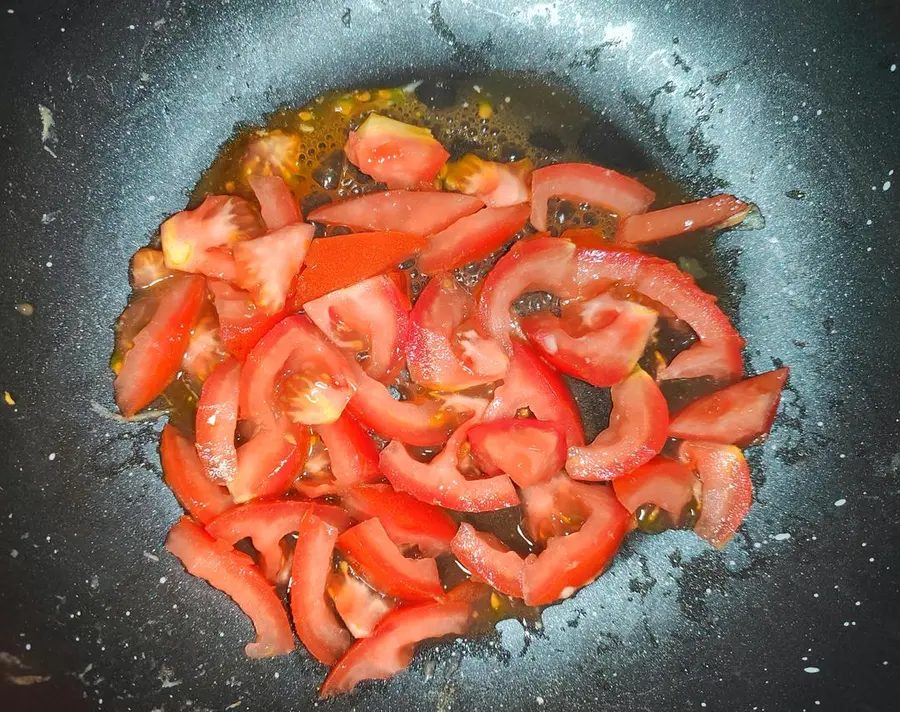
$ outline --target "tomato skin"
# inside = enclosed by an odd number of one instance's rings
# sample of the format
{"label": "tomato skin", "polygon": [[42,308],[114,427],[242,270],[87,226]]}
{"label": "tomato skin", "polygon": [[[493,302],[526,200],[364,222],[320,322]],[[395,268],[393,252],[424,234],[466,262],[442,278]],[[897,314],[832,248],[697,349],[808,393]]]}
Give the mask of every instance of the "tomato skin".
{"label": "tomato skin", "polygon": [[521,488],[545,482],[563,468],[566,458],[566,432],[561,424],[529,418],[507,418],[474,426],[468,433],[468,439],[472,449],[472,453],[481,470],[488,475],[506,474]]}
{"label": "tomato skin", "polygon": [[208,477],[213,480],[230,482],[237,474],[237,452],[234,441],[237,422],[240,379],[240,363],[230,357],[216,368],[205,382],[197,407],[195,433],[196,431],[196,449]]}
{"label": "tomato skin", "polygon": [[301,222],[302,218],[301,212],[296,199],[290,189],[281,177],[273,176],[251,175],[248,179],[249,184],[259,202],[262,219],[269,231],[275,231],[292,224]]}
{"label": "tomato skin", "polygon": [[213,298],[219,321],[219,329],[220,337],[228,352],[240,361],[244,360],[251,350],[266,333],[286,315],[282,314],[267,314],[258,308],[248,292],[237,289],[228,283],[217,280],[209,280],[208,286]]}
{"label": "tomato skin", "polygon": [[370,194],[317,208],[308,216],[308,220],[328,224],[344,225],[356,231],[395,231],[424,237],[444,229],[464,216],[474,213],[485,205],[482,201],[473,197],[454,193],[396,190]]}
{"label": "tomato skin", "polygon": [[163,429],[160,440],[160,457],[164,480],[184,509],[193,517],[203,524],[210,522],[223,512],[235,506],[235,502],[225,489],[208,477],[201,463],[193,444],[172,425],[168,423]]}
{"label": "tomato skin", "polygon": [[535,170],[532,175],[532,202],[531,223],[539,231],[547,230],[547,202],[552,197],[559,197],[600,206],[622,217],[646,211],[655,198],[655,193],[636,180],[612,170],[591,164],[569,163],[548,166]]}
{"label": "tomato skin", "polygon": [[182,517],[170,530],[166,543],[167,550],[180,559],[189,573],[203,579],[232,598],[251,619],[256,630],[257,638],[255,642],[247,644],[245,650],[248,657],[255,658],[275,656],[290,653],[294,648],[294,640],[287,614],[272,586],[258,570],[250,557],[235,550],[227,543],[214,539],[201,527],[193,523],[186,517]]}
{"label": "tomato skin", "polygon": [[378,518],[370,518],[347,530],[337,539],[337,548],[355,570],[375,589],[387,595],[408,601],[439,599],[444,595],[435,560],[431,558],[409,559],[402,554],[396,543],[392,541]]}
{"label": "tomato skin", "polygon": [[733,446],[694,442],[683,442],[679,449],[679,460],[690,465],[696,471],[701,483],[701,514],[694,528],[694,532],[720,550],[726,545],[745,518],[752,504],[753,494],[749,468],[740,449]]}
{"label": "tomato skin", "polygon": [[235,245],[233,252],[236,269],[235,284],[251,293],[254,303],[266,314],[275,314],[283,311],[294,280],[299,273],[313,237],[313,226],[302,223],[294,223],[256,238]]}
{"label": "tomato skin", "polygon": [[462,523],[451,544],[452,553],[467,570],[499,592],[513,597],[522,598],[522,577],[525,561],[516,553],[511,551],[494,536],[476,530],[471,524]]}
{"label": "tomato skin", "polygon": [[246,502],[253,499],[284,494],[301,471],[308,449],[308,429],[291,426],[282,418],[272,427],[257,431],[249,441],[241,445],[237,451],[237,475],[228,484],[228,488],[236,502]]}
{"label": "tomato skin", "polygon": [[677,520],[694,495],[694,487],[696,480],[691,469],[683,463],[663,457],[657,457],[645,464],[613,480],[612,485],[618,500],[629,512],[633,513],[644,504],[653,504],[669,512]]}
{"label": "tomato skin", "polygon": [[398,606],[396,602],[381,595],[361,579],[352,574],[345,562],[342,562],[337,571],[331,574],[327,589],[338,614],[354,638],[364,638],[370,636],[380,621],[392,610]]}
{"label": "tomato skin", "polygon": [[638,215],[631,215],[620,221],[616,233],[616,241],[631,244],[640,244],[662,240],[697,230],[715,227],[723,229],[738,224],[744,220],[750,210],[750,206],[731,195],[723,194]]}
{"label": "tomato skin", "polygon": [[378,450],[374,441],[350,414],[345,412],[338,420],[330,424],[322,424],[315,427],[316,431],[322,439],[329,454],[333,476],[339,489],[344,489],[382,478],[378,466]]}
{"label": "tomato skin", "polygon": [[527,204],[504,207],[488,207],[461,218],[446,228],[429,236],[429,245],[418,257],[417,266],[422,273],[431,275],[441,272],[448,271],[485,258],[500,248],[515,235],[522,230],[528,220],[529,208]]}
{"label": "tomato skin", "polygon": [[566,472],[575,479],[593,481],[614,479],[646,463],[659,453],[666,441],[669,420],[667,404],[654,379],[638,367],[626,379],[612,387],[613,406],[608,427],[588,446],[570,448],[566,464]]}
{"label": "tomato skin", "polygon": [[120,410],[125,417],[132,416],[159,396],[176,375],[181,365],[191,329],[202,307],[205,296],[205,284],[201,277],[185,276],[170,280],[150,321],[135,337],[132,348],[125,354],[121,369],[115,378],[115,397]]}
{"label": "tomato skin", "polygon": [[767,434],[770,430],[780,401],[781,393],[789,375],[789,368],[782,368],[742,380],[692,402],[673,416],[669,428],[669,435],[676,438],[746,446]]}
{"label": "tomato skin", "polygon": [[328,579],[332,571],[332,558],[339,530],[308,512],[299,524],[291,571],[291,584],[289,592],[291,612],[297,634],[310,653],[323,664],[332,665],[348,650],[352,641],[351,635],[342,625],[326,600]]}

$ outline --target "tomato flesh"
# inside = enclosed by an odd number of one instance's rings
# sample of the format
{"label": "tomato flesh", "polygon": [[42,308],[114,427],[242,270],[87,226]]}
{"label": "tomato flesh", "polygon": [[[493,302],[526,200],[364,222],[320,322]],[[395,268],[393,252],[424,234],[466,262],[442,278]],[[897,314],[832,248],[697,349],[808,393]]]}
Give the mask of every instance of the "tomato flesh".
{"label": "tomato flesh", "polygon": [[267,314],[278,314],[284,309],[293,281],[300,271],[313,236],[313,226],[296,222],[257,238],[239,243],[233,249],[236,272],[235,284],[251,293],[255,305]]}
{"label": "tomato flesh", "polygon": [[511,551],[494,536],[477,530],[470,524],[462,523],[451,544],[452,552],[462,565],[475,576],[500,592],[513,597],[522,598],[522,578],[525,562],[517,553]]}
{"label": "tomato flesh", "polygon": [[131,286],[135,289],[144,289],[175,275],[173,271],[166,267],[164,255],[161,250],[146,247],[140,249],[132,256],[130,270]]}
{"label": "tomato flesh", "polygon": [[667,511],[677,521],[693,498],[696,479],[690,467],[680,462],[661,457],[657,457],[632,471],[614,479],[612,483],[617,499],[631,514],[645,504],[653,504]]}
{"label": "tomato flesh", "polygon": [[302,218],[301,212],[295,197],[283,179],[277,176],[250,175],[248,181],[260,205],[260,210],[263,221],[269,231],[277,231],[289,225],[301,222]]}
{"label": "tomato flesh", "polygon": [[480,198],[488,207],[499,208],[527,203],[530,199],[529,178],[532,168],[530,159],[524,159],[511,163],[500,163],[484,160],[473,154],[467,154],[455,162],[448,165],[444,173],[443,184],[445,190],[457,191]]}
{"label": "tomato flesh", "polygon": [[243,502],[262,497],[281,495],[288,491],[291,485],[300,472],[308,449],[308,429],[293,427],[282,418],[272,426],[257,431],[249,441],[241,445],[237,451],[237,475],[226,484],[235,501]]}
{"label": "tomato flesh", "polygon": [[351,573],[346,563],[342,562],[337,571],[331,574],[328,585],[328,592],[341,619],[354,638],[364,638],[370,636],[379,622],[392,610],[398,606],[396,602],[383,596],[361,579]]}
{"label": "tomato flesh", "polygon": [[219,332],[217,321],[210,306],[205,302],[191,331],[182,361],[182,368],[192,380],[201,385],[225,358],[227,354]]}
{"label": "tomato flesh", "polygon": [[267,314],[258,308],[249,293],[238,289],[226,282],[209,279],[208,286],[212,295],[219,322],[219,335],[227,351],[240,361],[244,360],[249,352],[268,331],[283,318],[284,314]]}
{"label": "tomato flesh", "polygon": [[468,439],[476,462],[482,471],[489,475],[506,474],[520,487],[526,487],[547,481],[564,467],[566,456],[566,434],[564,428],[558,423],[528,418],[507,418],[474,426],[468,433]]}
{"label": "tomato flesh", "polygon": [[240,380],[240,363],[230,357],[218,367],[205,382],[198,404],[195,422],[196,444],[197,452],[210,479],[227,482],[235,478],[237,474],[237,451],[235,445],[235,435],[237,423]]}
{"label": "tomato flesh", "polygon": [[619,223],[616,233],[616,241],[631,244],[639,244],[661,240],[698,230],[709,228],[726,228],[741,223],[748,214],[751,206],[730,195],[718,195],[693,202],[637,215],[630,215]]}
{"label": "tomato flesh", "polygon": [[330,462],[331,472],[336,484],[337,491],[342,491],[356,485],[380,479],[381,475],[378,468],[378,451],[375,443],[369,435],[350,414],[345,412],[335,423],[318,425],[315,429],[321,438],[327,450]]}

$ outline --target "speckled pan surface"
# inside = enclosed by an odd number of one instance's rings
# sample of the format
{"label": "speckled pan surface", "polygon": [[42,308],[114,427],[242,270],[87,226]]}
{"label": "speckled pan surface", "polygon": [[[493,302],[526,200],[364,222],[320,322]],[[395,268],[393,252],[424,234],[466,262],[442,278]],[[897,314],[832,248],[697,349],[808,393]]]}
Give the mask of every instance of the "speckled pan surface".
{"label": "speckled pan surface", "polygon": [[[895,2],[628,2],[385,1],[295,2],[7,2],[0,5],[0,389],[12,393],[16,406],[0,405],[0,698],[8,710],[294,710],[311,708],[322,671],[303,654],[271,661],[247,661],[241,652],[251,626],[221,595],[190,579],[160,545],[179,508],[158,478],[157,424],[123,425],[101,415],[112,406],[107,360],[115,317],[126,299],[126,259],[177,208],[236,122],[256,121],[283,103],[299,103],[330,87],[501,68],[555,75],[681,176],[720,184],[762,206],[765,230],[724,234],[716,252],[733,285],[723,301],[749,342],[748,368],[759,372],[783,361],[792,365],[791,383],[769,444],[750,454],[758,491],[750,519],[721,554],[684,532],[632,540],[604,578],[545,614],[539,631],[506,620],[492,639],[443,645],[419,654],[410,672],[319,708],[379,710],[820,710],[894,710],[900,685],[900,538],[900,383],[895,360],[900,331],[900,247],[898,241],[900,170],[900,19]],[[14,306],[34,303],[34,316],[21,316]]]}

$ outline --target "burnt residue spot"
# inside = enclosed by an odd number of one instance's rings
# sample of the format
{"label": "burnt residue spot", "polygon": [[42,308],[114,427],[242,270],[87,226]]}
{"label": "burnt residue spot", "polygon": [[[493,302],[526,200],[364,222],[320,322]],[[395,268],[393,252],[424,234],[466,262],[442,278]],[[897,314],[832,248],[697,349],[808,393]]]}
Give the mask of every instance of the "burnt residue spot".
{"label": "burnt residue spot", "polygon": [[351,26],[351,8],[345,8],[341,16],[341,22],[345,27],[350,28]]}
{"label": "burnt residue spot", "polygon": [[642,554],[638,554],[641,570],[640,575],[631,578],[629,582],[629,589],[633,592],[639,594],[643,600],[656,585],[658,581],[651,573],[647,557]]}
{"label": "burnt residue spot", "polygon": [[452,107],[456,102],[457,90],[452,80],[444,78],[437,79],[426,79],[416,88],[415,93],[416,97],[424,104],[432,109],[444,109]]}
{"label": "burnt residue spot", "polygon": [[692,68],[682,56],[679,52],[673,51],[672,55],[673,59],[673,66],[679,67],[686,73],[690,72]]}
{"label": "burnt residue spot", "polygon": [[806,194],[804,191],[797,189],[793,189],[785,192],[785,196],[790,199],[795,200],[803,200],[806,198]]}
{"label": "burnt residue spot", "polygon": [[690,128],[688,135],[688,151],[696,156],[698,163],[701,167],[710,167],[717,159],[720,152],[720,147],[708,141],[705,137],[699,123]]}
{"label": "burnt residue spot", "polygon": [[493,42],[490,36],[483,42],[479,46],[475,47],[459,40],[455,33],[443,17],[441,11],[441,0],[434,0],[430,6],[429,23],[436,35],[452,49],[458,63],[470,71],[478,72],[484,70],[487,64],[485,57],[489,55],[493,48]]}
{"label": "burnt residue spot", "polygon": [[710,83],[717,87],[724,83],[728,79],[730,75],[732,70],[725,70],[720,72],[709,77]]}
{"label": "burnt residue spot", "polygon": [[676,89],[676,85],[674,81],[669,80],[664,84],[650,92],[648,106],[653,106],[657,98],[662,94],[670,94],[674,93]]}
{"label": "burnt residue spot", "polygon": [[601,632],[597,638],[597,647],[596,649],[598,656],[602,657],[613,652],[622,646],[623,640],[621,636],[613,632]]}

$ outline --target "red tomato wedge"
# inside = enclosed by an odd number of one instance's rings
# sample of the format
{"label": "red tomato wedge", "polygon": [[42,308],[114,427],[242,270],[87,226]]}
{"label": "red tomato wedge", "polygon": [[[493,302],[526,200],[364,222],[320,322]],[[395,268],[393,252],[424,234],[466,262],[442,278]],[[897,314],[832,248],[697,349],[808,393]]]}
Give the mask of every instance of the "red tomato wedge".
{"label": "red tomato wedge", "polygon": [[431,558],[414,559],[406,558],[401,552],[396,543],[391,540],[378,518],[371,518],[342,533],[337,541],[337,548],[350,564],[371,586],[387,595],[407,601],[438,599],[444,595],[435,560]]}
{"label": "red tomato wedge", "polygon": [[448,165],[443,173],[443,189],[455,191],[478,197],[489,207],[497,208],[522,204],[530,201],[529,178],[533,165],[528,158],[511,163],[500,163],[484,160],[473,154],[467,154],[458,160]]}
{"label": "red tomato wedge", "polygon": [[251,658],[269,657],[289,653],[294,649],[294,639],[286,612],[274,589],[259,571],[249,556],[237,551],[225,542],[214,539],[203,528],[192,522],[186,517],[182,517],[170,530],[166,543],[167,550],[180,559],[188,572],[206,581],[232,598],[251,620],[256,630],[257,640],[246,645],[245,652]]}
{"label": "red tomato wedge", "polygon": [[654,379],[638,367],[626,379],[612,387],[612,399],[613,405],[608,427],[600,433],[589,446],[570,448],[565,469],[572,478],[589,481],[610,480],[625,474],[646,463],[659,453],[666,441],[669,420],[667,404]]}
{"label": "red tomato wedge", "polygon": [[605,293],[589,300],[570,303],[564,306],[562,319],[548,312],[522,318],[519,323],[526,336],[542,357],[558,370],[598,387],[609,387],[625,378],[633,369],[643,353],[656,325],[658,313],[646,307]]}
{"label": "red tomato wedge", "polygon": [[344,151],[351,163],[378,182],[385,183],[389,189],[412,189],[432,182],[449,157],[448,153],[427,128],[407,124],[372,112],[355,131],[350,132]]}
{"label": "red tomato wedge", "polygon": [[637,215],[630,215],[619,223],[616,233],[616,241],[624,243],[637,244],[657,241],[702,229],[715,227],[722,229],[736,225],[743,221],[750,210],[750,206],[731,195],[718,195],[693,202]]}
{"label": "red tomato wedge", "polygon": [[319,691],[319,697],[324,698],[349,692],[361,681],[372,679],[386,679],[405,669],[412,660],[415,645],[423,640],[463,634],[468,630],[473,620],[474,602],[467,597],[454,598],[452,590],[445,601],[401,606],[387,615],[379,624],[370,636],[356,641],[342,659],[332,668]]}
{"label": "red tomato wedge", "polygon": [[240,446],[237,451],[237,476],[228,483],[228,488],[236,502],[244,502],[261,497],[276,496],[286,493],[301,470],[308,450],[308,429],[291,426],[282,418],[272,426],[256,432],[251,439]]}
{"label": "red tomato wedge", "polygon": [[745,518],[752,504],[753,495],[749,469],[741,451],[733,446],[703,443],[685,442],[679,447],[679,459],[695,468],[701,483],[701,514],[693,530],[701,537],[720,549],[726,545]]}
{"label": "red tomato wedge", "polygon": [[186,276],[169,281],[149,322],[133,339],[133,346],[127,352],[115,380],[115,397],[120,410],[124,416],[129,417],[148,405],[163,392],[179,371],[192,327],[205,300],[205,287],[203,278]]}
{"label": "red tomato wedge", "polygon": [[283,318],[284,314],[267,314],[257,307],[249,293],[235,288],[227,282],[209,279],[208,286],[213,298],[219,322],[219,335],[227,351],[242,362],[261,337]]}
{"label": "red tomato wedge", "polygon": [[[543,605],[572,595],[578,589],[599,576],[615,554],[629,528],[630,514],[618,501],[611,487],[576,482],[561,474],[548,483],[523,490],[522,497],[528,532],[537,541],[547,538],[545,548],[537,558],[526,561],[523,570],[522,584],[525,603],[529,605]],[[583,523],[577,531],[559,531],[556,523],[547,521],[548,518],[568,522],[581,519]],[[541,535],[549,526],[550,538]]]}
{"label": "red tomato wedge", "polygon": [[391,540],[400,545],[416,546],[425,556],[432,557],[448,552],[457,528],[456,522],[441,508],[423,502],[404,492],[395,491],[390,484],[368,484],[355,487],[344,494],[341,503],[352,517],[361,521],[373,518],[378,518]]}
{"label": "red tomato wedge", "polygon": [[164,255],[161,250],[146,247],[138,250],[131,258],[130,277],[131,284],[134,289],[143,289],[176,275],[166,267]]}
{"label": "red tomato wedge", "polygon": [[337,486],[341,490],[365,483],[380,479],[381,475],[378,466],[378,450],[374,441],[350,414],[345,412],[335,423],[318,425],[315,429],[321,438],[327,450],[330,462],[331,471]]}
{"label": "red tomato wedge", "polygon": [[252,175],[248,177],[248,181],[260,205],[260,210],[263,221],[269,231],[277,231],[289,225],[301,222],[302,218],[301,212],[296,199],[290,189],[281,177],[273,176]]}
{"label": "red tomato wedge", "polygon": [[169,269],[202,274],[206,276],[231,282],[235,281],[237,274],[231,250],[236,243],[257,237],[264,232],[259,216],[249,202],[237,196],[212,195],[206,198],[196,209],[181,211],[164,222],[160,228],[162,248],[166,265]]}
{"label": "red tomato wedge", "polygon": [[789,375],[789,368],[781,368],[776,370],[740,381],[718,391],[699,398],[681,410],[672,418],[669,428],[669,435],[676,438],[745,446],[768,434],[775,416],[783,389]]}
{"label": "red tomato wedge", "polygon": [[402,367],[409,327],[409,297],[401,291],[396,281],[387,275],[379,275],[305,303],[303,309],[311,319],[337,347],[349,352],[355,357],[364,353],[363,367],[370,377],[381,381],[391,380]]}
{"label": "red tomato wedge", "polygon": [[214,480],[228,482],[237,475],[237,451],[235,445],[235,434],[237,423],[240,380],[240,363],[230,357],[216,369],[205,382],[198,402],[195,423],[196,449],[208,477]]}
{"label": "red tomato wedge", "polygon": [[337,571],[331,574],[327,589],[338,614],[354,638],[364,638],[370,636],[379,622],[398,605],[393,599],[386,598],[352,573],[346,563],[342,562]]}
{"label": "red tomato wedge", "polygon": [[475,329],[463,327],[474,310],[474,299],[450,274],[438,274],[430,281],[422,292],[411,313],[409,338],[407,352],[407,363],[411,379],[419,384],[435,390],[448,391],[459,390],[499,380],[506,374],[509,359],[497,343],[480,335]]}
{"label": "red tomato wedge", "polygon": [[598,281],[612,281],[629,286],[652,300],[666,306],[677,318],[687,322],[700,340],[675,357],[664,369],[661,379],[691,378],[706,376],[729,382],[739,379],[743,369],[741,350],[744,342],[727,317],[716,304],[715,298],[701,290],[690,275],[683,272],[669,261],[627,249],[584,249],[577,252],[577,281],[583,294],[589,294]]}
{"label": "red tomato wedge", "polygon": [[576,296],[574,262],[575,246],[569,241],[545,236],[516,243],[509,252],[500,259],[484,280],[479,305],[479,317],[482,328],[507,350],[511,348],[510,333],[515,321],[510,310],[516,298],[530,291],[548,291],[562,298],[572,298]]}
{"label": "red tomato wedge", "polygon": [[332,557],[338,537],[338,530],[309,512],[299,524],[291,571],[290,606],[295,629],[301,641],[315,658],[326,665],[333,665],[348,649],[352,641],[351,635],[340,622],[327,601],[327,583],[332,571]]}
{"label": "red tomato wedge", "polygon": [[298,531],[301,522],[309,512],[340,531],[347,529],[352,524],[349,515],[340,507],[297,500],[284,499],[248,502],[235,507],[221,514],[205,526],[211,535],[232,545],[245,538],[250,538],[260,557],[260,568],[268,580],[276,582],[283,563],[282,540],[285,536]]}
{"label": "red tomato wedge", "polygon": [[480,532],[468,523],[462,523],[451,544],[452,552],[462,565],[475,576],[500,592],[513,597],[522,598],[522,577],[525,561],[516,553],[510,550],[492,534]]}
{"label": "red tomato wedge", "polygon": [[566,434],[562,424],[530,418],[506,418],[474,426],[467,434],[476,463],[486,475],[506,474],[521,488],[545,482],[563,468],[566,458]]}
{"label": "red tomato wedge", "polygon": [[483,259],[500,248],[515,235],[522,230],[528,220],[529,208],[527,204],[504,207],[487,207],[473,214],[461,218],[446,228],[429,236],[429,245],[419,256],[417,262],[418,269],[425,274],[433,274],[454,269]]}
{"label": "red tomato wedge", "polygon": [[284,308],[294,279],[299,273],[313,237],[313,226],[302,223],[295,223],[270,232],[263,236],[237,244],[233,249],[236,271],[235,284],[250,292],[255,304],[266,314],[280,313]]}
{"label": "red tomato wedge", "polygon": [[306,257],[306,266],[296,282],[294,295],[290,303],[292,310],[300,310],[303,304],[340,289],[351,286],[365,279],[393,270],[419,252],[428,243],[424,236],[390,231],[383,231],[318,238],[313,240]]}
{"label": "red tomato wedge", "polygon": [[444,229],[463,217],[472,214],[484,206],[483,202],[477,198],[460,194],[429,191],[418,192],[401,190],[395,190],[370,194],[317,208],[308,215],[308,220],[321,223],[346,226],[356,231],[395,231],[424,237]]}
{"label": "red tomato wedge", "polygon": [[584,433],[579,410],[569,390],[558,373],[548,365],[527,345],[515,340],[512,345],[512,356],[509,369],[502,385],[497,388],[484,416],[485,422],[515,417],[520,409],[528,407],[539,420],[557,423],[563,428],[566,436],[566,443],[568,447],[584,445]]}
{"label": "red tomato wedge", "polygon": [[622,217],[645,212],[655,199],[655,193],[636,180],[612,170],[590,164],[571,163],[553,165],[535,170],[532,174],[532,194],[531,223],[539,231],[547,230],[547,206],[549,198],[558,197],[599,206]]}
{"label": "red tomato wedge", "polygon": [[644,504],[653,504],[669,512],[677,520],[694,495],[694,487],[697,481],[691,469],[683,463],[661,457],[657,457],[634,470],[613,480],[612,484],[618,501],[632,514]]}
{"label": "red tomato wedge", "polygon": [[192,443],[171,424],[167,424],[163,429],[160,441],[160,456],[164,480],[186,512],[203,524],[208,523],[227,510],[235,506],[234,500],[225,489],[208,477]]}
{"label": "red tomato wedge", "polygon": [[218,325],[212,308],[205,302],[199,316],[191,331],[182,361],[182,368],[196,383],[203,383],[225,358],[227,354],[219,333]]}

